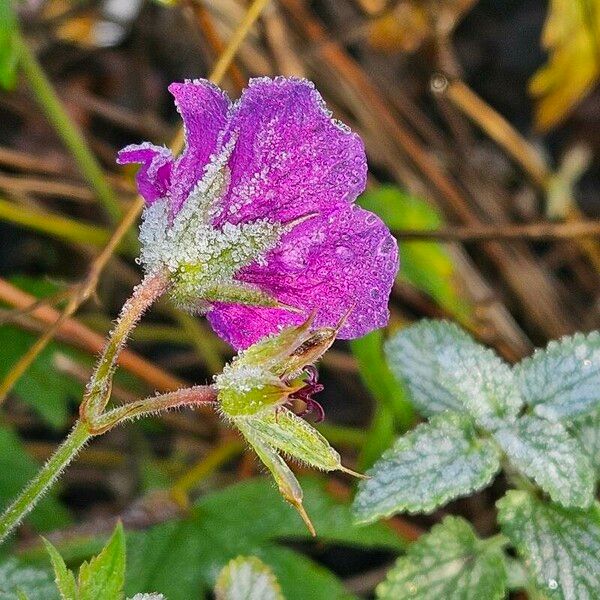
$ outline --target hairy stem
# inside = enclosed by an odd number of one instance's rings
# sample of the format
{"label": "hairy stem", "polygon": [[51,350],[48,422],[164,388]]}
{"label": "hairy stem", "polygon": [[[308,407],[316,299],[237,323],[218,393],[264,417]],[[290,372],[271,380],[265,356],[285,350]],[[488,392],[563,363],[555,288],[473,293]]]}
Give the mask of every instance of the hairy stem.
{"label": "hairy stem", "polygon": [[110,396],[113,375],[115,370],[119,354],[125,344],[130,333],[146,310],[168,289],[168,278],[165,272],[159,272],[148,276],[134,290],[132,297],[124,304],[114,329],[111,334],[98,363],[80,407],[80,415],[82,420],[89,423],[95,422],[105,408]]}
{"label": "hairy stem", "polygon": [[14,529],[33,508],[44,494],[75,457],[91,436],[88,426],[79,420],[69,435],[58,448],[54,454],[45,464],[14,501],[5,511],[0,518],[0,543]]}

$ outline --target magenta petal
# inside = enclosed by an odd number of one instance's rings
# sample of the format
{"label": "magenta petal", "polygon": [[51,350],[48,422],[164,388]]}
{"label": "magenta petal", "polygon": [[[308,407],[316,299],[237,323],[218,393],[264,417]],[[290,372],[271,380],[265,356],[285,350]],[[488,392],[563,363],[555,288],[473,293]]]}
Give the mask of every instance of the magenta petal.
{"label": "magenta petal", "polygon": [[138,171],[136,178],[139,192],[149,204],[166,195],[170,184],[171,174],[173,163],[173,158],[169,149],[151,144],[147,142],[139,145],[130,145],[121,150],[117,156],[118,164],[140,163],[142,166]]}
{"label": "magenta petal", "polygon": [[178,110],[182,117],[185,129],[186,147],[174,166],[171,193],[173,212],[177,212],[195,185],[201,178],[205,167],[217,149],[219,137],[226,125],[231,104],[227,94],[207,80],[188,80],[184,83],[172,83],[168,90],[173,94]]}
{"label": "magenta petal", "polygon": [[328,215],[307,220],[285,235],[278,247],[269,253],[266,264],[247,267],[238,274],[238,279],[257,286],[282,302],[303,309],[303,315],[279,309],[252,308],[235,305],[217,305],[207,316],[217,333],[237,348],[244,348],[283,326],[300,323],[314,309],[318,309],[314,327],[335,326],[344,315],[348,315],[338,337],[345,339],[359,337],[372,330],[386,325],[389,317],[388,299],[398,267],[397,243],[378,216],[351,204]]}
{"label": "magenta petal", "polygon": [[265,217],[274,221],[287,222],[307,214],[333,210],[337,205],[351,203],[365,187],[367,169],[364,149],[361,139],[341,124],[333,121],[320,96],[310,81],[285,78],[261,78],[252,80],[234,108],[227,135],[235,138],[236,144],[229,162],[231,173],[231,182],[215,224],[220,225],[227,221],[237,223]]}

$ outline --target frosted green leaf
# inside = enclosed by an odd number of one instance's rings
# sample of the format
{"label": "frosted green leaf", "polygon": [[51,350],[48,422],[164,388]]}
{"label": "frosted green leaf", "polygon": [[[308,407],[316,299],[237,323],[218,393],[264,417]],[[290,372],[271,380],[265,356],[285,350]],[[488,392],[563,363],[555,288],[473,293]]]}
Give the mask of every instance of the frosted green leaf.
{"label": "frosted green leaf", "polygon": [[486,486],[492,479],[500,467],[498,450],[493,442],[477,438],[471,419],[465,415],[447,412],[433,417],[428,423],[419,425],[414,430],[398,439],[395,443],[368,472],[370,479],[361,481],[353,507],[357,522],[368,522],[400,512],[429,512],[452,499],[469,494]]}
{"label": "frosted green leaf", "polygon": [[496,431],[494,436],[514,466],[525,475],[534,480],[554,501],[564,505],[584,508],[590,505],[593,499],[594,473],[589,461],[577,443],[560,423],[552,422],[530,415],[525,415],[518,420],[516,424],[507,426]]}
{"label": "frosted green leaf", "polygon": [[498,516],[502,531],[509,539],[525,562],[544,594],[552,600],[597,600],[600,588],[600,506],[597,502],[587,510],[567,509],[556,504],[543,503],[525,491],[510,491],[497,502]]}
{"label": "frosted green leaf", "polygon": [[378,600],[439,600],[443,599],[480,600],[500,600],[505,597],[507,577],[503,554],[501,548],[478,538],[470,524],[462,518],[454,517],[446,517],[443,522],[433,527],[430,533],[423,536],[415,543],[410,546],[406,555],[400,558],[392,569],[388,572],[386,580],[379,585],[376,592]]}
{"label": "frosted green leaf", "polygon": [[16,600],[19,590],[30,600],[58,600],[59,596],[51,574],[43,570],[22,565],[16,560],[11,558],[7,561],[0,564],[0,600]]}
{"label": "frosted green leaf", "polygon": [[552,420],[568,419],[591,411],[600,404],[600,333],[596,331],[586,335],[579,333],[548,344],[545,350],[537,350],[532,357],[524,360],[515,367],[515,373],[524,401],[535,408],[535,412],[539,415]]}
{"label": "frosted green leaf", "polygon": [[425,320],[398,332],[386,343],[386,354],[390,367],[395,375],[407,382],[417,409],[424,415],[432,415],[446,410],[467,411],[485,428],[494,429],[504,421],[514,419],[522,406],[512,371],[508,365],[492,351],[475,342],[466,332],[454,324],[443,321],[431,321]]}
{"label": "frosted green leaf", "polygon": [[293,458],[319,469],[327,471],[341,469],[340,454],[330,446],[328,441],[313,427],[303,419],[286,408],[280,407],[278,411],[274,412],[269,411],[259,415],[248,417],[237,417],[234,422],[238,423],[243,422],[246,429],[250,428],[267,444]]}
{"label": "frosted green leaf", "polygon": [[124,597],[123,591],[125,576],[125,538],[122,525],[119,523],[109,541],[99,554],[88,562],[84,562],[80,567],[78,579],[79,600],[98,600],[104,598],[118,600]]}
{"label": "frosted green leaf", "polygon": [[571,433],[579,443],[583,452],[587,456],[596,475],[596,479],[600,478],[600,410],[597,410],[593,413],[579,418],[567,425]]}
{"label": "frosted green leaf", "polygon": [[215,589],[216,600],[284,600],[278,583],[270,568],[257,558],[253,556],[246,557],[240,556],[230,561],[221,572],[218,578]]}

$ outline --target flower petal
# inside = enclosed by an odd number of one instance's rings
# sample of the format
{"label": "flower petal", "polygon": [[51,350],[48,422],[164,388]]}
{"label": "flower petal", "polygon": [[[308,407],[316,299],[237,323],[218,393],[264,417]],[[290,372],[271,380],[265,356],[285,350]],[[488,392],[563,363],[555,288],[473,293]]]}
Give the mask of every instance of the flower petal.
{"label": "flower petal", "polygon": [[170,184],[173,158],[169,149],[146,142],[138,145],[130,145],[121,150],[117,156],[117,164],[139,163],[143,165],[138,171],[136,179],[139,192],[149,204],[166,195]]}
{"label": "flower petal", "polygon": [[186,142],[186,147],[173,169],[171,196],[173,214],[177,213],[193,188],[201,178],[205,168],[216,151],[219,138],[226,126],[231,103],[226,93],[205,79],[187,80],[183,83],[173,83],[168,87],[175,99],[176,105],[184,123]]}
{"label": "flower petal", "polygon": [[313,218],[299,224],[283,238],[279,246],[268,254],[264,265],[255,264],[240,271],[237,279],[255,285],[283,303],[303,309],[301,314],[279,309],[251,307],[223,304],[215,306],[207,316],[216,332],[236,348],[245,348],[262,337],[278,331],[281,327],[301,323],[313,309],[317,310],[314,327],[334,326],[349,312],[338,336],[343,339],[359,337],[374,329],[386,325],[389,316],[388,299],[398,267],[397,243],[378,216],[352,204],[342,208],[327,216]]}
{"label": "flower petal", "polygon": [[306,80],[282,77],[273,79],[265,78],[253,79],[234,108],[226,138],[233,136],[236,141],[229,163],[231,171],[231,183],[214,224],[219,226],[226,222],[237,223],[265,217],[280,222],[287,222],[311,213],[328,212],[343,204],[351,203],[365,187],[367,167],[362,141],[341,124],[333,121],[314,85]]}

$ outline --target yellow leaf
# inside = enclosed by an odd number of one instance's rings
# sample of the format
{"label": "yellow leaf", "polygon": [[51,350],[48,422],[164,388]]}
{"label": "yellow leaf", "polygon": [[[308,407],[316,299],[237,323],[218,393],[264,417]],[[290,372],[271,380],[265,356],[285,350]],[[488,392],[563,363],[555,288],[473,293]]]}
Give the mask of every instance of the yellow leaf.
{"label": "yellow leaf", "polygon": [[542,46],[548,50],[550,55],[547,64],[540,68],[530,81],[530,93],[537,99],[535,120],[537,128],[541,130],[548,130],[560,123],[587,94],[597,81],[600,71],[600,0],[551,0],[542,38]]}

